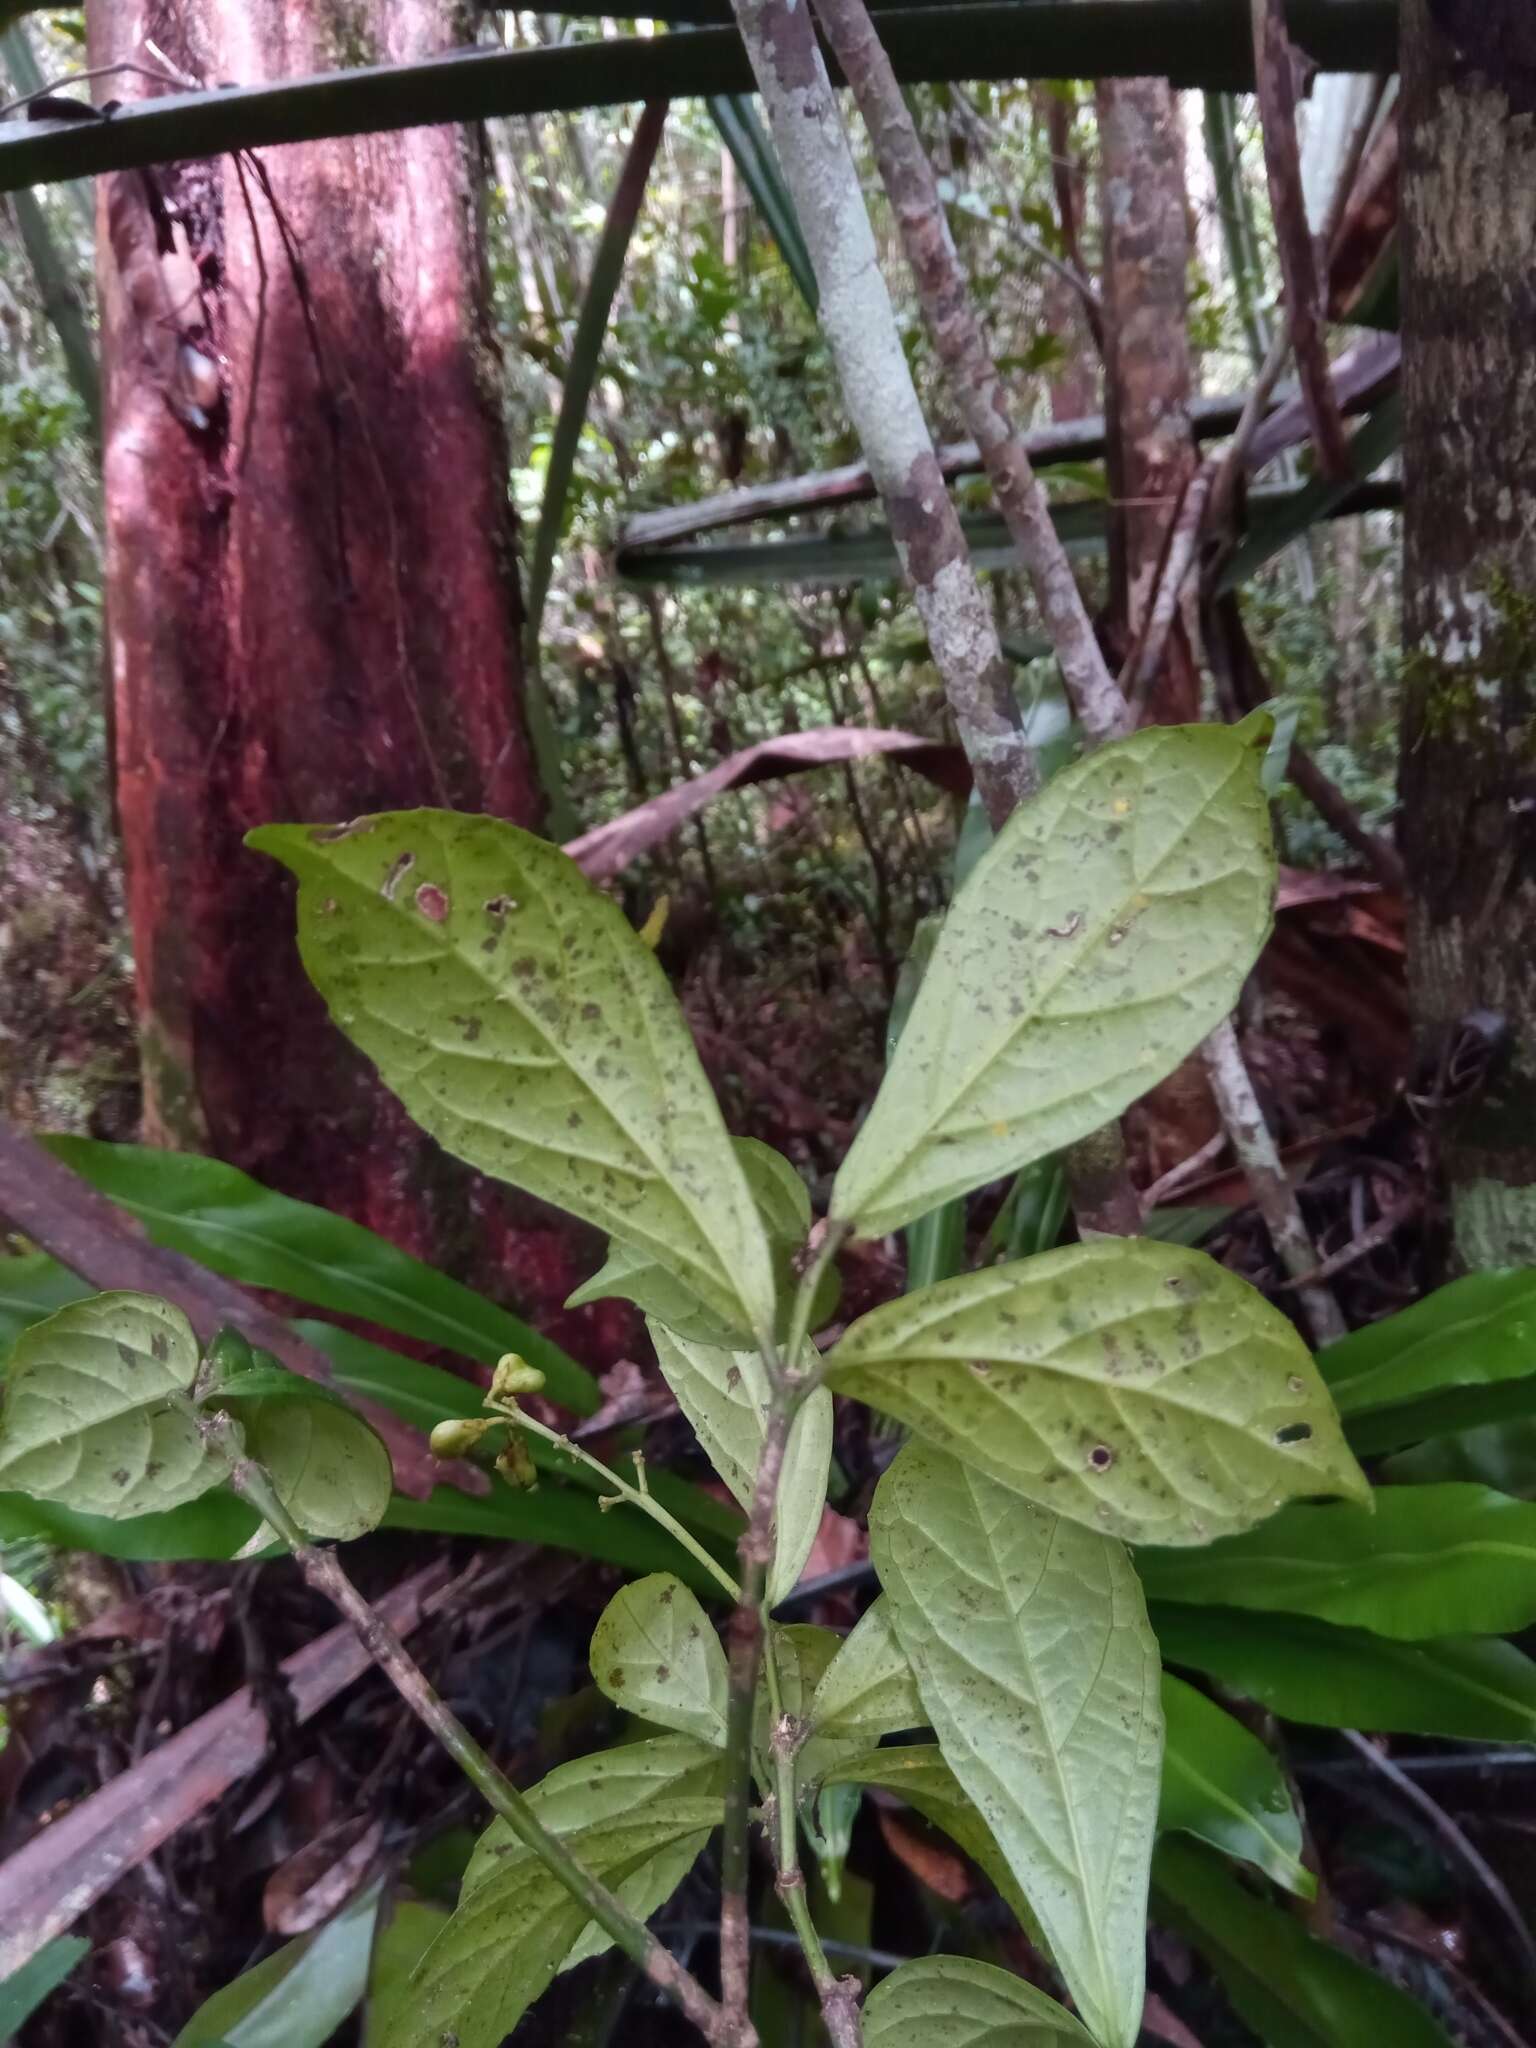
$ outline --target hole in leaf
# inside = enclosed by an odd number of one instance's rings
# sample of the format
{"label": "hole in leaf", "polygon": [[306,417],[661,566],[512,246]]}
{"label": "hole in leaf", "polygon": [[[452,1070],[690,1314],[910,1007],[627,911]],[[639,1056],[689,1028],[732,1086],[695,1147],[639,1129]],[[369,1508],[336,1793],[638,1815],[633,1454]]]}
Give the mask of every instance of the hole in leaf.
{"label": "hole in leaf", "polygon": [[1108,1471],[1114,1461],[1114,1453],[1110,1447],[1100,1444],[1093,1447],[1089,1454],[1089,1463],[1093,1470],[1100,1472]]}
{"label": "hole in leaf", "polygon": [[1312,1426],[1307,1423],[1295,1423],[1283,1427],[1276,1432],[1275,1443],[1285,1445],[1307,1441],[1311,1438],[1313,1433]]}

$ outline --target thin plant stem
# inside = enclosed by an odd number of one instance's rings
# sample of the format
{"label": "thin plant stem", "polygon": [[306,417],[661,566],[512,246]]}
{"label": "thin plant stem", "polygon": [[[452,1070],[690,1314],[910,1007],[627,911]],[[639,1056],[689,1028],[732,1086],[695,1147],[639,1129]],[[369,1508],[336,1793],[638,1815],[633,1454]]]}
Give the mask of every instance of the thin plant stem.
{"label": "thin plant stem", "polygon": [[847,1234],[847,1225],[823,1224],[804,1261],[783,1348],[765,1344],[760,1350],[772,1390],[747,1526],[740,1540],[741,1588],[729,1628],[729,1682],[726,1735],[727,1779],[722,1854],[720,1937],[722,1999],[728,2017],[745,2018],[750,1962],[748,1899],[753,1710],[765,1636],[764,1598],[773,1549],[773,1526],[780,1477],[790,1430],[801,1403],[821,1381],[820,1365],[805,1373],[797,1367],[808,1341],[816,1291],[822,1274]]}
{"label": "thin plant stem", "polygon": [[708,1571],[733,1603],[741,1598],[741,1588],[722,1564],[652,1495],[644,1479],[644,1465],[639,1452],[634,1453],[638,1483],[630,1484],[572,1438],[537,1420],[525,1410],[516,1411],[514,1426],[537,1436],[587,1468],[615,1490],[611,1500],[627,1503],[647,1514]]}
{"label": "thin plant stem", "polygon": [[809,1907],[799,1856],[795,1759],[805,1738],[805,1725],[785,1711],[774,1649],[770,1640],[764,1645],[763,1666],[772,1719],[769,1747],[773,1770],[774,1842],[777,1894],[786,1910],[807,1962],[833,2048],[862,2048],[863,2035],[858,2006],[860,1988],[855,1978],[838,1979],[833,1973]]}
{"label": "thin plant stem", "polygon": [[[922,313],[987,469],[1001,510],[1029,571],[1067,689],[1090,747],[1129,733],[1136,722],[1123,687],[1108,670],[1068,562],[1056,538],[1024,445],[1012,421],[997,368],[971,306],[968,282],[946,225],[932,166],[863,0],[815,0],[816,10],[863,114],[917,284]],[[1203,1055],[1225,1123],[1265,1219],[1288,1265],[1306,1244],[1311,1267],[1317,1264],[1296,1200],[1284,1176],[1267,1170],[1275,1151],[1229,1025],[1212,1034]],[[1074,1208],[1084,1235],[1137,1233],[1141,1207],[1127,1175],[1118,1126],[1108,1126],[1071,1148],[1067,1163]],[[1178,583],[1195,556],[1211,481],[1206,470],[1189,502],[1178,576],[1155,614],[1165,628],[1171,623]],[[1288,339],[1277,337],[1238,428],[1237,446],[1253,433],[1284,360]],[[1326,1289],[1311,1290],[1324,1298],[1308,1304],[1320,1337],[1344,1327]],[[749,15],[773,0],[734,0],[747,32]]]}
{"label": "thin plant stem", "polygon": [[746,2036],[729,2024],[725,2012],[600,1879],[587,1870],[562,1840],[544,1826],[524,1796],[502,1774],[436,1692],[394,1632],[355,1588],[332,1551],[312,1544],[284,1506],[264,1466],[246,1454],[230,1418],[220,1415],[205,1423],[211,1441],[221,1445],[231,1460],[231,1485],[262,1516],[289,1548],[307,1583],[326,1596],[350,1623],[363,1645],[414,1714],[441,1744],[489,1805],[650,1980],[670,1996],[714,2048],[750,2048]]}
{"label": "thin plant stem", "polygon": [[[799,207],[822,284],[822,318],[849,409],[894,530],[903,537],[905,565],[921,611],[926,600],[920,565],[944,563],[943,577],[970,576],[970,560],[954,519],[897,335],[856,173],[807,19],[780,0],[734,0],[735,11],[769,108],[785,175]],[[945,220],[932,167],[863,0],[816,0],[817,14],[861,108],[918,286],[922,311],[1033,587],[1075,707],[1088,732],[1105,739],[1130,730],[1126,707],[1115,687],[1025,448],[1011,421],[1003,385],[970,304],[967,282]],[[1039,787],[1033,756],[1021,732],[1009,733],[962,663],[946,659],[945,634],[934,630],[931,600],[924,616],[956,726],[994,828]],[[1067,1169],[1076,1213],[1085,1235],[1136,1234],[1141,1216],[1117,1125],[1068,1150]],[[815,80],[817,93],[805,107],[785,79],[802,74]],[[1012,679],[1006,672],[996,691],[1018,723]],[[991,614],[979,623],[996,644]]]}

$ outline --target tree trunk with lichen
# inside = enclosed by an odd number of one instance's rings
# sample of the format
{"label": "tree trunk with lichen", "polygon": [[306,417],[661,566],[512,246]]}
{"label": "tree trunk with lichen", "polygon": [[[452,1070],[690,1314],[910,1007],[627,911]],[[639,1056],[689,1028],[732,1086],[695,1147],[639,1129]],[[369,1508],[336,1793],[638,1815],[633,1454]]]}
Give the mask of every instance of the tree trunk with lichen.
{"label": "tree trunk with lichen", "polygon": [[[500,387],[483,270],[478,132],[441,126],[161,167],[104,178],[99,190],[110,689],[150,1142],[211,1151],[279,1188],[359,1219],[420,1254],[464,1266],[491,1241],[502,1276],[537,1308],[557,1305],[569,1283],[560,1229],[510,1230],[498,1203],[437,1155],[327,1019],[297,960],[291,888],[274,864],[244,850],[243,833],[264,820],[334,821],[372,810],[426,804],[490,812],[535,827],[543,814],[523,717],[519,602]],[[96,0],[89,11],[90,62],[150,64],[152,48],[195,80],[256,82],[346,65],[419,60],[465,39],[455,0],[291,0],[281,8],[218,0]],[[157,89],[141,72],[123,72],[96,87],[103,96],[138,97]]]}
{"label": "tree trunk with lichen", "polygon": [[1439,1136],[1454,1233],[1454,1261],[1465,1269],[1536,1263],[1536,497],[1536,381],[1530,368],[1536,291],[1536,18],[1526,0],[1406,0],[1403,12],[1403,372],[1406,482],[1400,838],[1410,885],[1410,979],[1423,1088]]}

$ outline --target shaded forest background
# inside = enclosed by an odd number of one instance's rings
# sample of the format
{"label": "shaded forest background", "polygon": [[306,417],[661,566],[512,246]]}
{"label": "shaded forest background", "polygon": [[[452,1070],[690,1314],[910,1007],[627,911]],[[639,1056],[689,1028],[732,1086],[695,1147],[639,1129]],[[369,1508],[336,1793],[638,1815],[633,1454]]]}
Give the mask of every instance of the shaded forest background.
{"label": "shaded forest background", "polygon": [[[657,946],[732,1129],[789,1158],[818,1208],[872,1097],[940,914],[988,839],[949,700],[868,481],[815,307],[815,281],[750,101],[679,99],[237,156],[215,207],[206,165],[156,171],[168,227],[129,174],[0,198],[0,1117],[20,1129],[210,1154],[468,1281],[493,1312],[464,1354],[492,1363],[502,1311],[562,1348],[587,1406],[682,1478],[708,1476],[624,1301],[570,1299],[601,1263],[596,1235],[459,1169],[416,1131],[329,1027],[296,961],[288,886],[240,852],[240,832],[285,809],[314,822],[406,801],[486,810],[606,851],[598,873]],[[1150,1234],[1203,1249],[1252,1280],[1317,1340],[1408,1310],[1460,1266],[1529,1261],[1523,1221],[1458,1248],[1436,1151],[1445,1109],[1479,1094],[1505,1031],[1453,991],[1450,1026],[1409,977],[1414,913],[1475,778],[1428,790],[1402,622],[1437,591],[1426,554],[1404,567],[1396,81],[1307,77],[1301,65],[1301,180],[1355,473],[1331,478],[1287,359],[1293,313],[1255,96],[1134,80],[909,87],[952,237],[1113,673],[1135,675],[1182,511],[1257,381],[1279,389],[1229,535],[1210,539],[1133,695],[1143,723],[1276,717],[1267,783],[1282,867],[1274,933],[1241,998],[1237,1037],[1332,1303],[1320,1324],[1193,1058],[1125,1118],[1129,1173]],[[33,2048],[89,2037],[157,2048],[255,1958],[331,1918],[304,1901],[316,1875],[338,1888],[379,1855],[433,1913],[456,1892],[475,1804],[373,1676],[296,1729],[271,1672],[329,1622],[294,1574],[104,1556],[7,1536],[4,1566],[76,1625],[14,1683],[3,1855],[248,1682],[279,1724],[273,1756],[94,1907],[97,1954],[21,2037]],[[1475,1755],[1410,1717],[1431,1810],[1344,1713],[1286,1721],[1257,1694],[1237,1710],[1307,1794],[1307,1856],[1328,1882],[1309,1924],[1474,2047],[1522,2040],[1531,2016],[1531,1828],[1501,1721]],[[444,1686],[522,1778],[591,1748],[617,1721],[585,1682],[586,1639],[626,1555],[578,1521],[538,1553],[445,1484],[369,1541],[371,1591],[474,1556],[427,1630]],[[0,34],[0,64],[18,96],[87,62],[152,59],[124,99],[221,77],[415,58],[460,39],[532,50],[613,39],[615,22],[427,5],[306,9],[302,50],[222,1],[124,5],[42,12]],[[1028,739],[1049,774],[1084,738],[923,318],[864,127],[848,125],[911,370],[989,593]],[[817,1897],[825,1928],[866,1971],[929,1948],[980,1946],[1038,1981],[1043,1967],[973,1863],[894,1799],[862,1809],[841,1894]],[[1048,1248],[1073,1229],[1059,1163],[843,1257],[841,1320],[970,1263]],[[1172,1912],[1155,1933],[1147,2035],[1181,2048],[1333,2048],[1377,2008],[1265,2032]],[[870,1576],[860,1515],[892,1444],[845,1412],[806,1614],[851,1624]],[[687,2030],[613,1959],[560,1982],[517,2040],[677,2042]],[[459,321],[456,382],[391,375],[389,311],[425,274]],[[1526,1419],[1492,1440],[1410,1449],[1394,1478],[1536,1488]],[[814,2009],[767,1903],[755,1987],[779,2046],[817,2039]],[[1487,857],[1491,951],[1519,958],[1524,825]],[[669,1940],[708,1953],[712,1867],[669,1907]],[[341,1303],[338,1358],[365,1387],[382,1319]],[[721,787],[664,831],[646,805],[717,770]],[[1527,600],[1512,589],[1501,616],[1516,668],[1529,652]],[[449,1360],[426,1326],[387,1325],[414,1363]],[[134,296],[178,276],[174,320]],[[430,235],[413,212],[415,179],[435,180]]]}

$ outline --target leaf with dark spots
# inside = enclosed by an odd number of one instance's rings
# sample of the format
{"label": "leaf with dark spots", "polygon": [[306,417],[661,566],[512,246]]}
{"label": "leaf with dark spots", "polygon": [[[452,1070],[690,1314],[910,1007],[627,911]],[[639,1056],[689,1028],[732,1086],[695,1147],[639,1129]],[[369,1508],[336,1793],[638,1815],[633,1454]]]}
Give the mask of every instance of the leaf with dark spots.
{"label": "leaf with dark spots", "polygon": [[[501,820],[419,810],[368,819],[368,839],[317,840],[307,828],[264,826],[249,842],[283,861],[299,877],[299,940],[305,966],[336,1019],[432,1137],[466,1162],[581,1216],[636,1251],[662,1261],[719,1317],[756,1335],[772,1330],[776,1290],[767,1238],[680,1011],[655,956],[561,851]],[[485,949],[487,904],[516,905],[517,956],[509,967]],[[379,867],[411,851],[419,881],[409,901],[384,900],[376,885]],[[582,1116],[580,1144],[571,1142],[571,1114]]]}
{"label": "leaf with dark spots", "polygon": [[[1017,1170],[1108,1122],[1177,1064],[1229,1010],[1268,930],[1275,868],[1258,764],[1241,728],[1152,728],[1101,750],[1054,778],[1038,797],[1020,806],[975,867],[950,911],[877,1099],[836,1176],[830,1212],[868,1237],[880,1236],[972,1189]],[[1133,829],[1109,843],[1102,828],[1118,816]],[[1000,1006],[993,999],[1003,985],[1020,1001]]]}
{"label": "leaf with dark spots", "polygon": [[[1111,1240],[1073,1246],[943,1282],[880,1307],[853,1324],[827,1360],[829,1385],[898,1420],[1012,1492],[1127,1541],[1198,1545],[1261,1521],[1289,1499],[1332,1492],[1367,1502],[1370,1495],[1315,1366],[1292,1324],[1244,1281],[1201,1253],[1151,1240]],[[1108,1369],[1105,1337],[1115,1338],[1117,1370]],[[1170,1274],[1182,1281],[1176,1296],[1165,1285]]]}
{"label": "leaf with dark spots", "polygon": [[995,1841],[1094,2037],[1108,2048],[1133,2048],[1142,2016],[1147,1885],[1157,1814],[1163,1732],[1158,1653],[1135,1572],[1119,1542],[1062,1522],[923,1444],[907,1444],[879,1483],[870,1515],[871,1551],[886,1594],[889,1617],[946,1764]]}
{"label": "leaf with dark spots", "polygon": [[16,1489],[82,1513],[118,1519],[170,1510],[197,1499],[226,1477],[227,1463],[204,1442],[187,1396],[198,1369],[200,1352],[192,1327],[181,1311],[151,1296],[111,1292],[72,1303],[23,1331],[13,1346],[0,1415],[0,1489]]}
{"label": "leaf with dark spots", "polygon": [[[655,1321],[647,1324],[664,1377],[715,1469],[743,1509],[751,1509],[771,1393],[762,1359],[756,1351],[733,1351],[687,1340]],[[810,1395],[796,1416],[786,1449],[775,1515],[775,1548],[767,1589],[769,1607],[786,1597],[798,1581],[822,1521],[832,1449],[833,1408],[831,1395],[823,1386]]]}
{"label": "leaf with dark spots", "polygon": [[641,1717],[719,1748],[725,1745],[728,1675],[723,1649],[693,1593],[671,1574],[654,1574],[623,1587],[608,1604],[595,1629],[590,1646],[590,1666],[599,1690]]}
{"label": "leaf with dark spots", "polygon": [[[556,1974],[606,1950],[611,1942],[545,1866],[499,1819],[483,1833],[465,1873],[458,1908],[415,1970],[407,1998],[390,2031],[390,2048],[443,2048],[456,2035],[464,2048],[497,2048]],[[642,1921],[656,1913],[682,1882],[723,1813],[721,1760],[714,1750],[683,1736],[669,1735],[561,1766],[526,1795],[539,1820]]]}

